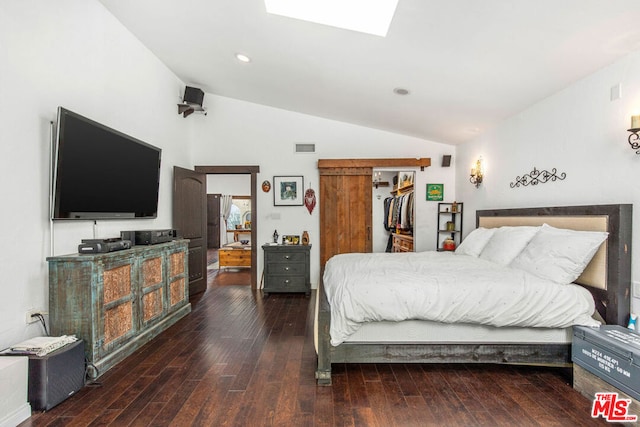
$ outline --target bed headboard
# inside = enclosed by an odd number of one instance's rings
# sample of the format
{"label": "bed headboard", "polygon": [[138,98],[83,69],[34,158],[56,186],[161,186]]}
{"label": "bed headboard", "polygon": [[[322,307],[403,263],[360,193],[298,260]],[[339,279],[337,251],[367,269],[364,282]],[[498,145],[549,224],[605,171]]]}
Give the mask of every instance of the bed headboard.
{"label": "bed headboard", "polygon": [[605,231],[609,233],[607,241],[601,247],[583,273],[576,282],[588,289],[593,294],[598,311],[607,324],[616,324],[626,326],[629,318],[630,302],[632,204],[618,204],[612,205],[578,206],[481,210],[476,212],[476,227],[494,228],[501,226],[538,225],[545,223],[558,228],[591,231]]}

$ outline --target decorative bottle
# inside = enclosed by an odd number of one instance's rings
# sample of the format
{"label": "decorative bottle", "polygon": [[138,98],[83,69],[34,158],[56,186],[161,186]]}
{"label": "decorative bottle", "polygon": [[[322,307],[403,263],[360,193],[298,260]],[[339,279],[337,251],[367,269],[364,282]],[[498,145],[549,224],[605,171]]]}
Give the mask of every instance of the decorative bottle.
{"label": "decorative bottle", "polygon": [[273,243],[278,243],[278,239],[279,235],[277,231],[278,230],[274,230],[273,237]]}
{"label": "decorative bottle", "polygon": [[309,235],[307,231],[305,230],[302,235],[302,245],[309,245]]}

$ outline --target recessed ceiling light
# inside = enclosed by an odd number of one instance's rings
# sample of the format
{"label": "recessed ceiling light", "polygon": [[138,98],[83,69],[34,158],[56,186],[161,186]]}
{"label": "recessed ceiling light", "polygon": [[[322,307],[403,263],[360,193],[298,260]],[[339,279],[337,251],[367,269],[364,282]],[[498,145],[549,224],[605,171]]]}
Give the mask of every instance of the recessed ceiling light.
{"label": "recessed ceiling light", "polygon": [[243,54],[239,53],[238,53],[234,56],[236,56],[236,59],[242,62],[247,63],[251,62],[251,59],[247,56]]}
{"label": "recessed ceiling light", "polygon": [[409,90],[406,90],[408,89],[398,87],[398,88],[393,89],[393,92],[399,95],[407,95],[409,94]]}
{"label": "recessed ceiling light", "polygon": [[312,22],[375,35],[385,37],[396,9],[398,0],[265,0],[266,11],[269,13]]}

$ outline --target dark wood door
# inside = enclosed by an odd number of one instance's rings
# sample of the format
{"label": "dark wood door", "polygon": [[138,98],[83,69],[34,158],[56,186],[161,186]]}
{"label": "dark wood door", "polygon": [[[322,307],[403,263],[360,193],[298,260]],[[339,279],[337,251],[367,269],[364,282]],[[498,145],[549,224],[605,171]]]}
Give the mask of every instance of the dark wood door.
{"label": "dark wood door", "polygon": [[320,168],[320,244],[320,266],[322,267],[331,256],[342,253],[359,252],[372,252],[372,231],[371,227],[372,215],[372,168],[355,168]]}
{"label": "dark wood door", "polygon": [[189,239],[189,291],[191,295],[205,291],[207,283],[206,267],[207,249],[206,220],[207,215],[206,206],[206,175],[191,170],[174,167],[173,217],[173,227],[178,230],[184,239]]}
{"label": "dark wood door", "polygon": [[207,194],[207,248],[220,248],[220,200],[221,194]]}

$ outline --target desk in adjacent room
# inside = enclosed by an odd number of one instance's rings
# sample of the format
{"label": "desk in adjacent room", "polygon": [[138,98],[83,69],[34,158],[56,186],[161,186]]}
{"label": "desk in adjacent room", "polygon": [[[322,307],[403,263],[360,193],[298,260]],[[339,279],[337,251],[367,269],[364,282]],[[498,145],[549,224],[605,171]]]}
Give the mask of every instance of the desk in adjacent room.
{"label": "desk in adjacent room", "polygon": [[233,233],[234,237],[233,238],[234,242],[238,242],[239,240],[239,235],[242,234],[251,234],[251,229],[228,229],[227,232],[229,233]]}

